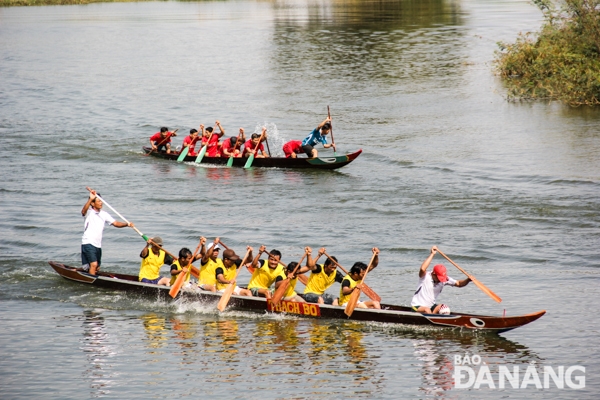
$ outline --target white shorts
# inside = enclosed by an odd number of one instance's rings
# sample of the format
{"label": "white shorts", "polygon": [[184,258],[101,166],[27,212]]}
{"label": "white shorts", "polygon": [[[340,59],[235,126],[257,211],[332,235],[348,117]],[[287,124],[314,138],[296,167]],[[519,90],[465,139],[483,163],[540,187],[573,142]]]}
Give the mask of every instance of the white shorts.
{"label": "white shorts", "polygon": [[[241,288],[237,286],[236,285],[233,291],[234,296],[235,295],[239,295],[241,291]],[[224,293],[226,290],[227,289],[222,289],[218,291],[220,293]]]}

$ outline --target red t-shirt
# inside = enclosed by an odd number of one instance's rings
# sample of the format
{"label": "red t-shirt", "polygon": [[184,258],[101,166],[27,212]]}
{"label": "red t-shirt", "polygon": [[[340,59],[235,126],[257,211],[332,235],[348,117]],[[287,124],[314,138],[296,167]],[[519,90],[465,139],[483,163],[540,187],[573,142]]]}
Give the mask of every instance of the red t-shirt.
{"label": "red t-shirt", "polygon": [[[244,156],[250,152],[247,150],[254,150],[256,146],[252,141],[250,138],[244,145],[243,157]],[[262,143],[260,143],[258,147],[257,152],[259,151],[264,152],[264,147]]]}
{"label": "red t-shirt", "polygon": [[157,145],[162,144],[171,143],[171,137],[167,132],[168,137],[163,138],[161,135],[161,132],[158,132],[151,136],[150,141],[154,142],[156,146]]}
{"label": "red t-shirt", "polygon": [[286,157],[287,158],[291,157],[291,153],[297,153],[295,154],[303,153],[305,153],[304,152],[302,148],[302,141],[298,141],[294,140],[284,144],[283,149],[284,152]]}
{"label": "red t-shirt", "polygon": [[[215,134],[213,134],[207,147],[206,154],[207,156],[212,157],[220,157],[220,146],[218,142],[219,140],[219,136]],[[207,143],[208,139],[208,137],[202,137],[202,146],[203,146]]]}
{"label": "red t-shirt", "polygon": [[192,137],[188,135],[183,141],[183,144],[189,146],[189,150],[188,155],[193,156],[197,155],[197,153],[195,151],[195,145],[196,143],[199,139],[199,137],[192,139]]}
{"label": "red t-shirt", "polygon": [[[222,152],[222,156],[225,157],[225,150],[227,150],[231,154],[234,150],[234,146],[237,142],[238,144],[238,149],[243,144],[238,142],[237,141],[237,137],[232,137],[227,139],[223,142],[221,146]],[[233,140],[233,145],[232,143]]]}

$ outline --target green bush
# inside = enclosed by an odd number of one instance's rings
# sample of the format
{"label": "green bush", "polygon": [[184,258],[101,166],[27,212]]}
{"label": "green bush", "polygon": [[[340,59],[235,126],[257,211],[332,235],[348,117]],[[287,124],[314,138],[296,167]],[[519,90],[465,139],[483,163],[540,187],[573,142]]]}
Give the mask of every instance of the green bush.
{"label": "green bush", "polygon": [[536,34],[520,34],[514,44],[498,43],[500,50],[496,52],[496,65],[500,75],[506,83],[510,100],[544,99],[559,100],[574,106],[600,104],[600,0],[564,0],[560,9],[556,9],[549,0],[533,0],[543,13],[545,20],[540,32]]}

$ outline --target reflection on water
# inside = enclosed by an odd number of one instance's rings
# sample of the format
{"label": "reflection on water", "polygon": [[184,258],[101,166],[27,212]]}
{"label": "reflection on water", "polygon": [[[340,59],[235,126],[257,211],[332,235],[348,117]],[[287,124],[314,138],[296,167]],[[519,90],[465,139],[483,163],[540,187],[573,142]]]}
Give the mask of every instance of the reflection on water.
{"label": "reflection on water", "polygon": [[90,386],[91,390],[90,397],[101,397],[110,394],[114,376],[111,370],[111,365],[107,360],[116,354],[109,342],[109,335],[106,330],[105,321],[102,313],[91,310],[84,310],[83,328],[82,349],[86,353],[89,364],[88,368],[83,372],[83,376],[91,381]]}
{"label": "reflection on water", "polygon": [[157,349],[165,346],[168,339],[168,333],[165,326],[166,318],[154,313],[150,313],[152,314],[147,314],[141,317],[145,329],[147,346],[151,349]]}

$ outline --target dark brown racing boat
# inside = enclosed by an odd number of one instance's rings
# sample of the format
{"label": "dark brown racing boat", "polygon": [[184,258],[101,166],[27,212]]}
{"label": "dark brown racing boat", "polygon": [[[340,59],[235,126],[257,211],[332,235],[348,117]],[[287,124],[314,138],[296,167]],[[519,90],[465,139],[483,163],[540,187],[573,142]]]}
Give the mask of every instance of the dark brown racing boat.
{"label": "dark brown racing boat", "polygon": [[[313,158],[311,159],[302,157],[296,158],[275,157],[261,158],[255,158],[252,164],[252,168],[278,168],[301,169],[337,169],[343,167],[353,161],[361,154],[362,149],[348,154]],[[155,157],[171,160],[177,160],[179,156],[179,152],[172,152],[169,154],[162,152],[152,151],[152,148],[144,146],[143,149],[145,153]],[[204,156],[201,161],[202,164],[226,165],[229,159],[226,157],[214,157]],[[244,167],[248,158],[233,158],[233,167]],[[196,156],[187,155],[182,162],[195,162]]]}
{"label": "dark brown racing boat", "polygon": [[[429,314],[422,314],[414,311],[409,307],[385,304],[381,304],[382,309],[355,309],[349,319],[344,313],[344,307],[325,305],[282,301],[277,306],[263,298],[239,296],[232,295],[227,309],[260,312],[286,313],[306,317],[338,319],[386,323],[473,330],[498,334],[520,327],[536,320],[545,314],[544,311],[518,316],[499,317],[470,314],[454,313],[449,315]],[[138,282],[138,276],[107,272],[100,272],[98,276],[93,276],[81,270],[57,262],[49,261],[50,266],[61,276],[71,281],[107,289],[118,290],[146,295],[168,301],[172,300],[169,294],[170,287]],[[222,294],[199,290],[195,287],[181,290],[178,297],[182,297],[187,300],[204,302],[217,304]]]}

